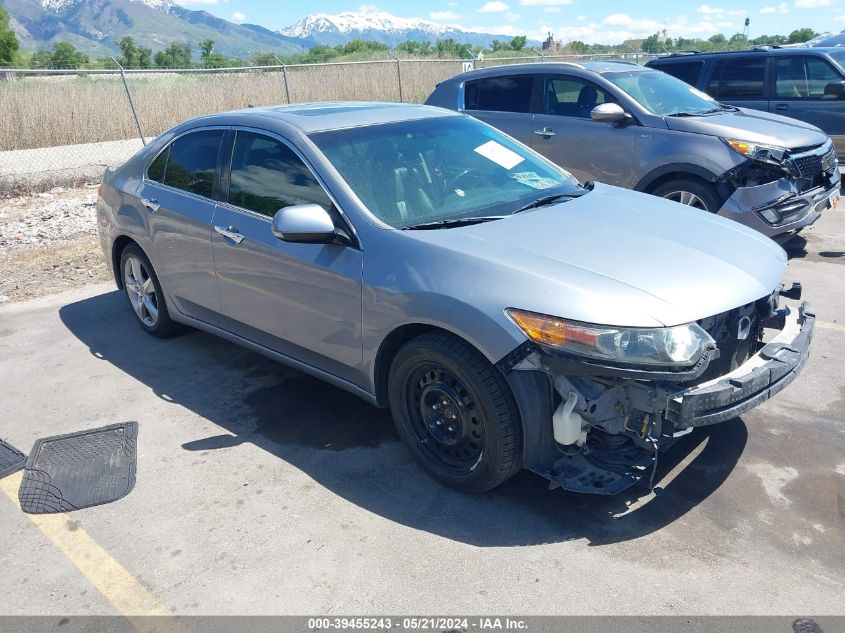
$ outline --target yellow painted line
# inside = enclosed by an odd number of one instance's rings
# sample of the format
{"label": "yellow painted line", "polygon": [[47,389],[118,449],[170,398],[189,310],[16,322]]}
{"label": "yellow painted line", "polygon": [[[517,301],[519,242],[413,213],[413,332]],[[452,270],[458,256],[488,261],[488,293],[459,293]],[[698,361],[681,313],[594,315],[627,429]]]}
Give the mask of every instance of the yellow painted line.
{"label": "yellow painted line", "polygon": [[837,323],[817,321],[816,326],[820,328],[845,333],[845,325]]}
{"label": "yellow painted line", "polygon": [[[80,527],[69,527],[66,514],[26,514],[34,524],[84,575],[111,604],[140,632],[165,631],[187,631],[178,620],[170,618],[166,621],[156,618],[147,619],[133,616],[171,616],[170,610],[163,604],[89,535]],[[22,472],[0,479],[0,487],[20,510],[18,491],[22,477]]]}

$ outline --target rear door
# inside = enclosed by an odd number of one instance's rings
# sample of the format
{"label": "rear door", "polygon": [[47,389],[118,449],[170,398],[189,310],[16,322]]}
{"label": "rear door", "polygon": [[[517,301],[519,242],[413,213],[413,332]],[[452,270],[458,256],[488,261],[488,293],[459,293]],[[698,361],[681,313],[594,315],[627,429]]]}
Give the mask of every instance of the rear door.
{"label": "rear door", "polygon": [[531,109],[535,78],[532,73],[522,75],[505,75],[493,77],[486,77],[465,82],[463,93],[463,111],[493,126],[525,144],[530,145],[531,132],[533,128],[533,116]]}
{"label": "rear door", "polygon": [[830,83],[841,81],[843,77],[830,63],[820,57],[804,55],[791,55],[773,59],[774,69],[772,87],[772,97],[769,103],[770,111],[815,125],[831,136],[840,136],[845,134],[845,102],[842,97],[833,95],[825,96],[825,87]]}
{"label": "rear door", "polygon": [[214,218],[213,251],[222,311],[229,330],[247,339],[357,384],[361,384],[362,252],[358,248],[334,244],[288,243],[274,236],[271,231],[271,220],[277,209],[296,204],[315,203],[326,208],[341,226],[345,223],[328,193],[301,156],[288,144],[279,138],[255,130],[236,130],[233,149],[224,171],[225,201],[218,205]]}
{"label": "rear door", "polygon": [[150,256],[163,287],[180,312],[211,323],[219,310],[219,300],[214,276],[211,240],[211,227],[219,189],[219,177],[220,151],[225,130],[218,128],[205,128],[180,135],[152,161],[139,187],[137,194],[142,214],[146,217],[153,246]]}
{"label": "rear door", "polygon": [[706,91],[713,97],[720,102],[739,107],[768,111],[768,92],[767,88],[768,66],[768,57],[761,53],[756,53],[748,56],[734,56],[717,59],[713,64]]}
{"label": "rear door", "polygon": [[570,172],[581,181],[595,180],[626,187],[632,187],[632,161],[637,125],[593,121],[590,114],[595,105],[616,101],[609,93],[586,79],[565,75],[550,75],[539,78],[542,83],[542,99],[535,117],[531,138],[531,147]]}

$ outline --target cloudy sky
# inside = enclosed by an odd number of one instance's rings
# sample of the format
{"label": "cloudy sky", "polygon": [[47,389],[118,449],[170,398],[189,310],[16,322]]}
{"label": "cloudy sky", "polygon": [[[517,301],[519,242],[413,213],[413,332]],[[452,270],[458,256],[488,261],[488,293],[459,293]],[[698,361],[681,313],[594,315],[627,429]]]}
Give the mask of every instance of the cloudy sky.
{"label": "cloudy sky", "polygon": [[334,14],[346,11],[382,11],[403,17],[413,17],[506,35],[526,34],[535,39],[543,39],[548,31],[552,31],[557,39],[605,43],[616,43],[626,39],[645,36],[666,28],[669,37],[708,37],[716,33],[732,34],[741,30],[746,17],[751,20],[751,35],[772,34],[787,34],[795,28],[807,26],[820,32],[845,30],[845,0],[759,0],[704,3],[688,0],[662,1],[641,0],[637,2],[582,0],[430,0],[424,3],[412,3],[393,0],[364,5],[334,0],[325,0],[311,4],[265,0],[176,0],[188,8],[202,8],[218,16],[238,22],[252,22],[275,30],[290,25],[309,14],[319,12]]}

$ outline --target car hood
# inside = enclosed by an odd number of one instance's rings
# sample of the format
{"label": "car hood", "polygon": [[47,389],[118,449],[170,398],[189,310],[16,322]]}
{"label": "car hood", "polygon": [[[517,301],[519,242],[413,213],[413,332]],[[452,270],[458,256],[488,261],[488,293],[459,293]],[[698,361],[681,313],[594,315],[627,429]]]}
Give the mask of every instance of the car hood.
{"label": "car hood", "polygon": [[461,254],[465,264],[459,268],[473,278],[457,282],[460,288],[477,288],[479,277],[492,278],[502,307],[514,307],[587,322],[642,327],[686,323],[729,310],[769,295],[781,280],[786,266],[786,253],[772,240],[731,220],[645,194],[597,183],[593,191],[579,198],[529,211],[507,218],[461,228],[406,232],[418,239]]}
{"label": "car hood", "polygon": [[669,129],[728,138],[733,138],[758,143],[769,144],[792,149],[821,145],[827,141],[827,136],[819,129],[804,122],[765,112],[741,108],[736,111],[727,111],[723,113],[691,117],[663,117]]}

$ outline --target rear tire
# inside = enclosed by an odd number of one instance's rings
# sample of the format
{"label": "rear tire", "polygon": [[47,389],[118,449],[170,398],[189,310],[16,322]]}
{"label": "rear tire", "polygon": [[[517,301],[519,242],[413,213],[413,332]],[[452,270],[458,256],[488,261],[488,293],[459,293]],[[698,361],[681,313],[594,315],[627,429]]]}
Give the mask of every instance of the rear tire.
{"label": "rear tire", "polygon": [[453,488],[468,492],[485,492],[501,484],[521,469],[521,433],[517,408],[505,378],[476,350],[464,341],[450,334],[437,332],[422,335],[406,343],[397,354],[391,366],[388,383],[390,407],[398,433],[410,448],[415,458],[430,475]]}
{"label": "rear tire", "polygon": [[155,272],[148,258],[136,244],[129,244],[122,251],[120,261],[120,271],[124,294],[131,308],[136,321],[144,331],[156,337],[167,338],[179,333],[180,329],[177,323],[170,318],[162,288]]}
{"label": "rear tire", "polygon": [[650,192],[654,195],[672,200],[688,206],[715,213],[722,207],[722,200],[713,186],[702,181],[690,178],[678,178],[663,183]]}

